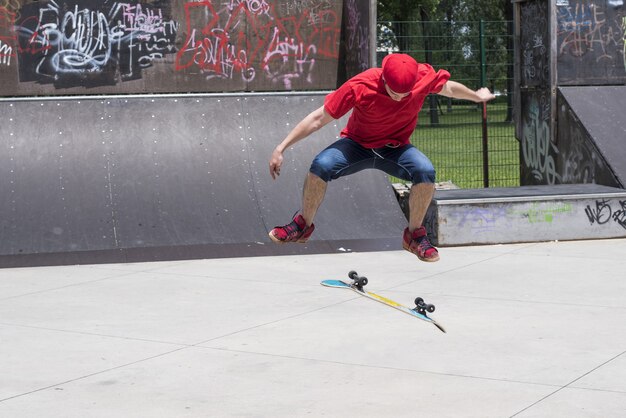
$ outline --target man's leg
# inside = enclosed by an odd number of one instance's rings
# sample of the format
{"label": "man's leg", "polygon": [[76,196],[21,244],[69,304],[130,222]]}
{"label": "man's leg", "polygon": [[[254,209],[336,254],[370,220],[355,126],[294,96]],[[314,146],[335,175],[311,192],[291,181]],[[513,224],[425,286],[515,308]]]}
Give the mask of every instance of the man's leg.
{"label": "man's leg", "polygon": [[327,182],[323,180],[313,173],[309,172],[306,177],[303,189],[302,210],[302,214],[307,226],[310,226],[313,222],[315,216],[324,198],[327,186]]}
{"label": "man's leg", "polygon": [[435,170],[430,160],[420,151],[415,147],[411,145],[407,145],[399,148],[381,148],[376,151],[383,159],[377,163],[377,167],[391,175],[412,182],[409,198],[409,230],[412,232],[421,227],[425,218],[426,214],[435,192]]}
{"label": "man's leg", "polygon": [[435,185],[432,183],[420,183],[416,184],[413,184],[410,191],[409,200],[409,229],[411,233],[422,226],[424,219],[435,192]]}
{"label": "man's leg", "polygon": [[427,211],[434,195],[435,188],[434,184],[435,178],[435,171],[429,159],[411,144],[397,149],[378,149],[383,159],[379,164],[380,168],[390,174],[408,181],[412,181],[412,185],[409,198],[409,225],[405,230],[403,236],[403,248],[417,256],[420,260],[430,262],[439,261],[438,250],[430,244],[426,230],[423,224]]}
{"label": "man's leg", "polygon": [[304,243],[310,238],[315,228],[313,221],[316,213],[324,198],[327,183],[315,174],[309,172],[304,182],[301,214],[296,214],[290,224],[273,228],[269,233],[270,239],[277,243],[295,242]]}
{"label": "man's leg", "polygon": [[403,247],[408,251],[416,255],[421,261],[434,262],[439,260],[439,255],[437,250],[429,241],[425,227],[422,225],[427,211],[434,194],[435,188],[434,183],[417,183],[412,186],[409,198],[409,226],[405,231],[403,235]]}
{"label": "man's leg", "polygon": [[351,174],[366,167],[363,163],[368,159],[373,160],[374,156],[362,147],[350,140],[344,138],[337,141],[318,154],[312,163],[303,188],[302,207],[302,212],[294,217],[291,223],[284,226],[278,226],[271,230],[269,234],[270,238],[276,243],[295,242],[303,243],[308,240],[315,228],[313,221],[318,210],[324,198],[328,182],[341,176]]}
{"label": "man's leg", "polygon": [[302,209],[300,214],[296,213],[293,218],[291,223],[283,226],[277,226],[268,233],[271,240],[277,243],[295,242],[304,243],[308,241],[315,228],[313,221],[316,213],[324,198],[326,189],[326,182],[319,177],[310,172],[306,176],[303,188]]}

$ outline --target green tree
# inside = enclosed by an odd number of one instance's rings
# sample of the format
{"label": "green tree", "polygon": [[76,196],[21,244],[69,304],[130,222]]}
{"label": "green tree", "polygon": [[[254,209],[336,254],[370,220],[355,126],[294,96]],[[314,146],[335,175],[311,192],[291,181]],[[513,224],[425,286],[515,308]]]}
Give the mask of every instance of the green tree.
{"label": "green tree", "polygon": [[378,0],[379,43],[384,49],[408,53],[420,61],[451,70],[454,74],[454,78],[474,88],[478,88],[480,83],[480,64],[479,33],[479,20],[485,21],[486,59],[488,66],[488,87],[502,91],[509,88],[503,84],[510,74],[510,66],[491,64],[507,62],[507,54],[512,48],[512,37],[502,36],[512,29],[505,26],[504,20],[512,20],[512,5],[510,0],[420,0],[416,1],[396,0]]}
{"label": "green tree", "polygon": [[[420,0],[416,1],[396,0],[378,0],[378,47],[383,50],[408,53],[419,61],[430,63],[437,69],[444,68],[451,72],[454,80],[462,82],[471,88],[481,87],[480,20],[484,21],[484,38],[487,77],[485,85],[495,91],[511,91],[512,79],[511,53],[513,40],[511,30],[505,21],[512,20],[512,5],[510,0]],[[437,123],[436,102],[431,97],[431,123]]]}
{"label": "green tree", "polygon": [[[418,21],[424,21],[424,16],[428,16],[436,7],[440,0],[418,0],[414,1],[398,0],[379,0],[377,6],[377,19],[379,23],[379,33],[383,33],[387,35],[386,42],[390,48],[409,53],[419,51],[414,44],[418,29],[407,23]],[[381,24],[383,27],[381,31]]]}

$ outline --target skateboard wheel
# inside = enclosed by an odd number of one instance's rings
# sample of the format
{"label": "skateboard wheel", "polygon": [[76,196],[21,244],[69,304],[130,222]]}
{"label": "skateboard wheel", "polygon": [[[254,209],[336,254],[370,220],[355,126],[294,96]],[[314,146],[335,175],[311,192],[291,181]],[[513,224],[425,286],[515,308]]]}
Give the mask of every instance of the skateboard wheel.
{"label": "skateboard wheel", "polygon": [[354,284],[355,285],[360,288],[368,284],[368,279],[365,277],[357,277],[359,278],[355,279]]}
{"label": "skateboard wheel", "polygon": [[415,300],[415,305],[418,306],[422,305],[424,302],[423,298],[419,297],[418,296]]}
{"label": "skateboard wheel", "polygon": [[435,306],[431,304],[427,304],[429,305],[426,305],[426,310],[430,313],[434,312],[435,310]]}
{"label": "skateboard wheel", "polygon": [[348,273],[348,277],[352,280],[356,281],[358,277],[358,273],[355,271],[351,271]]}

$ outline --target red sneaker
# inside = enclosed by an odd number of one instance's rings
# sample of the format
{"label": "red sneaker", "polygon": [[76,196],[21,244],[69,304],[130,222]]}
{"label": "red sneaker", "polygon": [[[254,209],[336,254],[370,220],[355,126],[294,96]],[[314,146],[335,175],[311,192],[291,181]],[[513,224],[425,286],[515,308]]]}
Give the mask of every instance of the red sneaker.
{"label": "red sneaker", "polygon": [[275,243],[283,243],[292,242],[305,243],[311,236],[315,228],[314,223],[307,227],[305,220],[300,213],[293,218],[292,222],[284,226],[277,226],[269,232],[269,236]]}
{"label": "red sneaker", "polygon": [[426,230],[424,226],[422,226],[411,233],[407,227],[404,231],[403,238],[403,248],[408,251],[416,255],[420,260],[428,262],[435,262],[439,260],[438,250],[433,246],[432,246],[428,239]]}

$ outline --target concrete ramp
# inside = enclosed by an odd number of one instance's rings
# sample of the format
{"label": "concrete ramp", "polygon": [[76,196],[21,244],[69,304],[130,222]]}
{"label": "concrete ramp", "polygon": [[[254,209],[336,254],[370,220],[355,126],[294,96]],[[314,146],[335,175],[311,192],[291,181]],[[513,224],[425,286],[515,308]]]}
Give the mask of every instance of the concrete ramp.
{"label": "concrete ramp", "polygon": [[2,236],[0,243],[0,266],[72,264],[352,251],[398,249],[406,222],[385,175],[372,170],[332,182],[316,221],[316,231],[311,241],[303,245],[279,245],[271,243],[266,234],[273,226],[287,222],[300,207],[301,188],[311,160],[317,152],[337,138],[344,121],[338,121],[298,144],[286,154],[282,175],[274,182],[269,175],[268,160],[274,147],[300,119],[323,103],[324,93],[293,95],[263,94],[88,98],[57,98],[50,100],[17,100],[0,102],[0,119],[4,135],[0,155],[0,217]]}
{"label": "concrete ramp", "polygon": [[597,87],[560,87],[558,98],[558,150],[557,163],[562,183],[594,183],[614,187],[626,188],[626,118],[623,113],[626,106],[626,86],[599,86]]}

